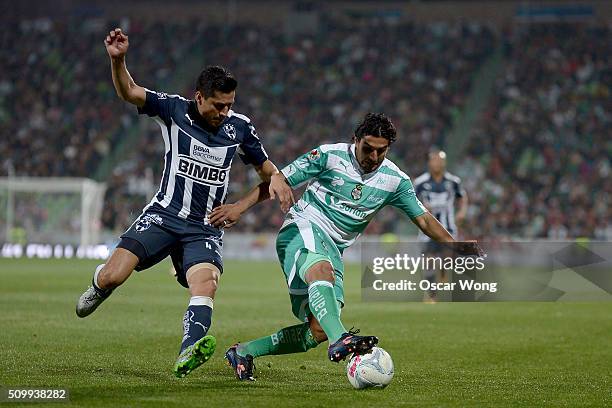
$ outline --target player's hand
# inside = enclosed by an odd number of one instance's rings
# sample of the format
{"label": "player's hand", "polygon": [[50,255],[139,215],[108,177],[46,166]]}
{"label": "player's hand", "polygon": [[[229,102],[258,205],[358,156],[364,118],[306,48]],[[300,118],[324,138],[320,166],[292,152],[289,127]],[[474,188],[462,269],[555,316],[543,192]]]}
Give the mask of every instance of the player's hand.
{"label": "player's hand", "polygon": [[474,255],[478,257],[484,257],[485,253],[478,243],[477,241],[471,240],[466,241],[459,241],[455,242],[455,247],[459,255],[464,256]]}
{"label": "player's hand", "polygon": [[237,204],[227,204],[216,207],[212,210],[208,218],[210,223],[217,228],[223,228],[227,229],[233,227],[237,223],[241,216],[242,212]]}
{"label": "player's hand", "polygon": [[105,40],[105,44],[108,55],[112,58],[122,58],[126,55],[129,45],[128,36],[123,33],[120,28],[116,28],[113,30],[111,30]]}
{"label": "player's hand", "polygon": [[282,173],[272,175],[270,182],[269,191],[270,199],[272,200],[278,197],[282,211],[285,213],[289,210],[294,203],[295,203],[291,187],[287,183]]}

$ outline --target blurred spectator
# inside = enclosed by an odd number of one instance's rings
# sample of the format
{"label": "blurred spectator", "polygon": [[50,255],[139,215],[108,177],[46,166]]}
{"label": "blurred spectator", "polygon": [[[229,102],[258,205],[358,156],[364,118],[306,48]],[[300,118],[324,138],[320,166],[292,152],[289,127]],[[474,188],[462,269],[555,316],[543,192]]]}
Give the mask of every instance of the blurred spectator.
{"label": "blurred spectator", "polygon": [[487,237],[493,235],[559,239],[582,236],[610,240],[612,226],[610,162],[612,155],[612,99],[610,93],[612,74],[610,47],[611,33],[609,27],[570,24],[515,26],[515,31],[504,38],[507,63],[502,76],[497,82],[494,97],[473,136],[461,171],[471,193],[471,217],[467,223],[471,235]]}
{"label": "blurred spectator", "polygon": [[[472,237],[512,236],[562,239],[579,236],[612,240],[611,171],[611,100],[610,28],[562,24],[516,26],[499,36],[489,27],[473,23],[387,24],[377,19],[348,22],[322,19],[317,36],[302,35],[287,39],[281,30],[241,24],[221,28],[190,21],[171,23],[142,23],[133,19],[125,29],[132,41],[128,65],[137,82],[146,87],[191,97],[196,72],[184,78],[176,74],[181,65],[200,67],[214,63],[228,66],[240,81],[235,110],[252,117],[272,160],[281,166],[318,144],[350,140],[354,126],[367,111],[383,111],[391,117],[400,132],[391,157],[412,176],[422,173],[430,145],[443,145],[455,119],[462,113],[474,73],[502,40],[507,63],[458,169],[471,198],[465,234]],[[101,19],[60,21],[45,19],[6,22],[0,37],[0,132],[0,154],[4,161],[11,157],[17,175],[93,177],[114,148],[131,132],[137,131],[138,149],[131,149],[107,178],[108,188],[102,219],[106,228],[124,230],[156,191],[162,166],[163,145],[157,125],[145,119],[138,120],[135,112],[117,98],[113,91],[107,58],[101,39],[115,23]],[[239,231],[275,231],[283,220],[276,203],[265,203],[249,214],[234,228]],[[236,199],[257,182],[257,177],[239,162],[232,169],[229,201]],[[368,229],[371,234],[393,231],[397,224],[393,212],[382,211]]]}
{"label": "blurred spectator", "polygon": [[[212,30],[205,35],[196,31],[206,45],[205,62],[227,65],[239,80],[239,87],[235,110],[250,116],[257,127],[271,159],[281,166],[319,144],[350,140],[355,126],[367,111],[383,111],[391,117],[399,130],[399,140],[393,147],[393,156],[411,174],[420,174],[429,145],[442,143],[455,117],[462,109],[473,73],[495,46],[495,37],[490,29],[476,24],[388,25],[375,20],[356,24],[344,24],[337,21],[327,21],[318,37],[298,36],[288,41],[281,31],[239,25],[225,30]],[[281,225],[283,217],[275,203],[265,203],[243,219],[234,229],[241,231],[274,231]],[[139,212],[144,200],[130,203],[123,199],[112,199],[106,213],[105,224],[123,229]],[[229,201],[236,199],[257,182],[257,177],[237,162],[232,168]],[[146,145],[159,149],[142,156],[140,152],[128,159],[133,172],[138,157],[162,157],[162,144],[157,125],[146,123]],[[394,228],[394,214],[384,211],[368,229],[377,234]],[[125,192],[127,187],[121,177],[114,177],[111,189]],[[159,179],[161,159],[155,168],[155,180]],[[243,38],[228,46],[227,38]]]}

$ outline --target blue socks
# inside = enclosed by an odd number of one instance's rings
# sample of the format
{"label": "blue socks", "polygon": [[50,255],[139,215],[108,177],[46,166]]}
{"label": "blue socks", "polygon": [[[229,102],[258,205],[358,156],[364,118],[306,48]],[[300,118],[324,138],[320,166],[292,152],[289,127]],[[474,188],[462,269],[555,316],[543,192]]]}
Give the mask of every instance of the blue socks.
{"label": "blue socks", "polygon": [[184,334],[181,346],[181,352],[206,335],[210,327],[213,305],[213,299],[207,296],[192,296],[190,302],[183,319]]}

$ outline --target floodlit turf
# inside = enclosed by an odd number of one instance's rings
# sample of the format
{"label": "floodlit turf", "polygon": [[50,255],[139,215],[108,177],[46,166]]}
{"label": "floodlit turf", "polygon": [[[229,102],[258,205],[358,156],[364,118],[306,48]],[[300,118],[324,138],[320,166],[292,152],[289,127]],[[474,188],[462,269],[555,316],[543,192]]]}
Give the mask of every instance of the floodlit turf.
{"label": "floodlit turf", "polygon": [[[291,314],[283,276],[276,264],[227,262],[215,304],[211,333],[217,337],[217,351],[210,361],[184,379],[176,379],[171,372],[182,334],[181,321],[189,295],[168,274],[168,264],[135,275],[89,318],[79,320],[74,313],[75,301],[87,285],[96,263],[85,261],[0,260],[0,385],[70,389],[70,406],[249,407],[333,406],[337,407],[374,406],[600,406],[612,404],[612,303],[487,303],[475,304],[361,303],[357,268],[348,268],[347,306],[343,312],[344,324],[361,328],[363,334],[376,334],[395,361],[396,373],[392,384],[384,390],[353,391],[345,377],[345,365],[326,361],[326,344],[305,354],[258,358],[256,383],[238,383],[222,358],[225,350],[236,341],[255,338],[297,322]],[[63,406],[38,403],[30,406]]]}

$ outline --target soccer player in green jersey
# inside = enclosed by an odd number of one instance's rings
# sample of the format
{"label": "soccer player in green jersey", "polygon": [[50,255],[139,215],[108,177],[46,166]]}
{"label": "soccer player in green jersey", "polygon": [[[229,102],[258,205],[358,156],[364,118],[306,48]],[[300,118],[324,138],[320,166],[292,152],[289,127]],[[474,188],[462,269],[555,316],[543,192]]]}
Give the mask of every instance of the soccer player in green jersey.
{"label": "soccer player in green jersey", "polygon": [[[352,144],[342,143],[323,145],[303,155],[283,169],[277,176],[293,188],[309,183],[301,199],[290,208],[276,241],[277,254],[286,278],[293,313],[302,323],[281,329],[274,334],[233,346],[226,353],[226,358],[240,380],[253,380],[253,359],[262,356],[304,352],[327,340],[329,341],[328,356],[331,361],[338,362],[352,353],[366,353],[379,341],[376,336],[360,336],[346,329],[340,318],[340,309],[344,304],[342,252],[353,244],[379,210],[388,205],[400,208],[427,235],[437,242],[454,242],[453,237],[427,210],[417,198],[410,178],[385,156],[396,137],[396,130],[390,119],[383,114],[368,113],[355,131]],[[213,225],[233,225],[244,211],[253,206],[267,189],[261,184],[237,203],[218,207],[211,213],[210,220]],[[474,242],[466,252],[478,253],[478,246]]]}

